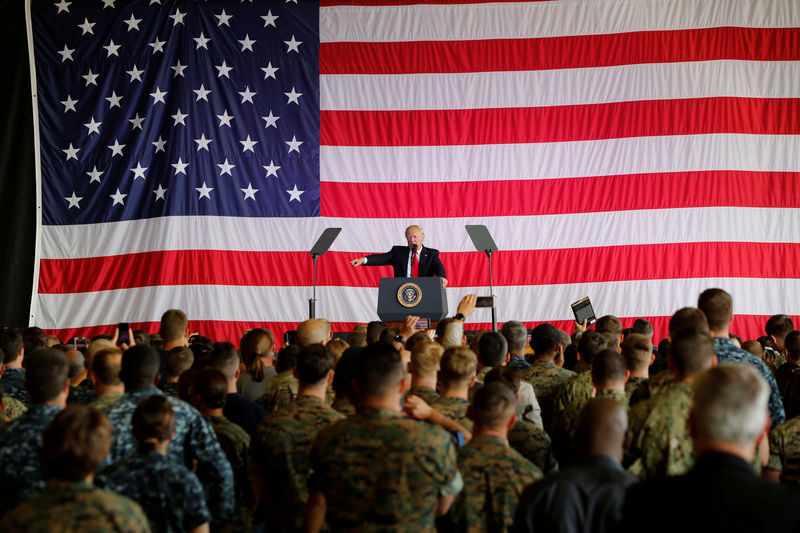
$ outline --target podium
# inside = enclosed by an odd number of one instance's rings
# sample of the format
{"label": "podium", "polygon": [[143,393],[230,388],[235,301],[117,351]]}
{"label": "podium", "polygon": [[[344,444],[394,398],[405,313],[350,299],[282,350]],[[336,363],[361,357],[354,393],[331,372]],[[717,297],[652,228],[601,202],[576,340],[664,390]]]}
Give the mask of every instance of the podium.
{"label": "podium", "polygon": [[377,312],[380,319],[385,322],[403,321],[405,317],[411,315],[436,321],[446,317],[448,312],[446,293],[439,277],[412,277],[406,278],[390,277],[380,279]]}

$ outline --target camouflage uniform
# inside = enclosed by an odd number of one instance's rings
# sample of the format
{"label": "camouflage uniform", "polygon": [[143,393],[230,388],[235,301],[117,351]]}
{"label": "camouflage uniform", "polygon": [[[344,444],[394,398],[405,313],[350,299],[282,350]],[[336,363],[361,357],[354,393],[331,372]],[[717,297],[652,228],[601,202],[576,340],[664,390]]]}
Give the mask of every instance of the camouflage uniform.
{"label": "camouflage uniform", "polygon": [[185,467],[154,451],[149,453],[141,454],[137,452],[130,456],[114,463],[99,473],[95,483],[107,490],[128,497],[140,504],[154,532],[175,533],[185,531],[189,531],[211,520],[202,486],[196,475]]}
{"label": "camouflage uniform", "polygon": [[[175,414],[175,433],[168,447],[168,457],[178,465],[192,466],[194,460],[197,460],[197,471],[205,489],[211,515],[217,520],[225,520],[233,513],[234,507],[232,470],[211,427],[194,407],[178,399],[168,397]],[[107,414],[111,420],[113,431],[109,461],[113,461],[126,457],[136,449],[135,442],[130,430],[133,411],[141,400],[153,394],[163,394],[158,388],[146,388],[127,393],[111,407]]]}
{"label": "camouflage uniform", "polygon": [[147,533],[151,531],[146,518],[140,506],[130,499],[98,489],[84,481],[76,482],[52,481],[39,496],[22,504],[5,516],[0,524],[0,531],[25,531],[31,533],[113,532],[120,533]]}
{"label": "camouflage uniform", "polygon": [[526,361],[525,357],[515,354],[510,354],[510,357],[507,366],[513,370],[517,371],[518,373],[525,370],[531,365]]}
{"label": "camouflage uniform", "polygon": [[644,383],[648,382],[649,378],[641,377],[632,377],[625,383],[625,393],[628,399],[630,399],[635,391]]}
{"label": "camouflage uniform", "polygon": [[781,481],[792,484],[800,484],[800,417],[795,417],[786,422],[771,429],[769,436],[769,445],[770,455],[768,464],[766,468],[780,472]]}
{"label": "camouflage uniform", "polygon": [[549,474],[558,470],[558,465],[555,457],[552,452],[551,444],[551,440],[547,433],[533,424],[523,420],[517,419],[516,424],[508,431],[508,441],[510,446],[531,462],[542,470],[545,474]]}
{"label": "camouflage uniform", "polygon": [[305,395],[297,398],[296,402],[288,407],[270,415],[259,425],[254,435],[250,449],[250,462],[252,475],[263,478],[266,495],[262,500],[272,531],[298,531],[302,528],[303,512],[308,496],[307,482],[310,471],[309,456],[313,441],[320,429],[345,417],[315,397]]}
{"label": "camouflage uniform", "polygon": [[406,394],[409,395],[414,395],[419,397],[425,401],[428,405],[432,405],[433,402],[439,398],[439,394],[433,389],[429,387],[415,386],[409,389]]}
{"label": "camouflage uniform", "polygon": [[172,397],[177,397],[177,388],[178,382],[166,382],[159,387],[164,394],[164,395]]}
{"label": "camouflage uniform", "polygon": [[245,430],[223,416],[206,416],[205,419],[211,424],[221,446],[232,468],[234,479],[235,503],[235,511],[233,517],[224,524],[214,524],[213,531],[220,531],[241,532],[252,531],[252,509],[255,501],[253,496],[251,483],[249,478],[247,453],[250,446],[251,439]]}
{"label": "camouflage uniform", "polygon": [[510,447],[506,441],[494,436],[475,436],[468,444],[458,450],[458,465],[464,479],[464,488],[457,497],[447,519],[454,522],[458,531],[477,532],[503,532],[511,529],[520,495],[526,486],[544,477],[542,471],[536,466]]}
{"label": "camouflage uniform", "polygon": [[0,379],[0,384],[4,393],[18,400],[24,404],[29,405],[29,398],[27,390],[25,386],[25,372],[22,368],[16,367],[6,367]]}
{"label": "camouflage uniform", "polygon": [[28,410],[28,407],[20,401],[10,396],[4,394],[2,397],[3,408],[2,412],[2,416],[7,417],[11,420],[17,419]]}
{"label": "camouflage uniform", "polygon": [[676,382],[666,388],[656,396],[633,407],[629,416],[629,426],[632,436],[632,440],[626,461],[629,472],[642,479],[659,478],[684,474],[693,466],[695,460],[694,445],[688,429],[688,417],[692,401],[692,393],[691,384],[686,382]]}
{"label": "camouflage uniform", "polygon": [[462,398],[446,397],[440,397],[431,404],[431,407],[460,424],[466,429],[471,432],[473,427],[472,421],[467,418],[467,409],[469,405],[468,401]]}
{"label": "camouflage uniform", "polygon": [[452,440],[441,428],[427,423],[401,417],[399,413],[387,409],[365,408],[351,417],[334,423],[320,430],[313,444],[310,456],[312,472],[308,484],[310,492],[320,491],[324,494],[327,506],[326,522],[336,531],[391,530],[397,532],[431,533],[435,531],[434,512],[438,496],[449,496],[454,494],[452,487],[460,478],[456,465],[456,450]]}
{"label": "camouflage uniform", "polygon": [[755,366],[770,386],[770,393],[768,407],[773,426],[779,425],[786,421],[785,413],[781,396],[774,376],[767,366],[762,360],[745,350],[736,347],[729,338],[714,337],[714,350],[720,365],[724,364],[739,363],[747,363]]}
{"label": "camouflage uniform", "polygon": [[582,399],[587,400],[591,398],[591,392],[593,387],[593,383],[591,377],[591,367],[585,371],[575,375],[564,381],[558,389],[553,402],[551,429],[557,426],[560,415],[574,402]]}
{"label": "camouflage uniform", "polygon": [[351,416],[355,414],[356,410],[354,406],[348,398],[343,397],[341,398],[337,398],[332,404],[332,408],[345,416]]}
{"label": "camouflage uniform", "polygon": [[552,426],[553,403],[558,389],[561,384],[576,374],[571,371],[558,366],[551,360],[534,360],[529,368],[518,373],[520,380],[527,382],[533,386],[536,398],[541,408],[544,430],[550,430]]}
{"label": "camouflage uniform", "polygon": [[104,394],[89,404],[89,405],[98,409],[106,413],[125,395],[123,393],[115,391],[111,391]]}
{"label": "camouflage uniform", "polygon": [[784,364],[788,362],[786,357],[784,353],[780,353],[767,363],[766,363],[768,367],[774,374],[778,368]]}
{"label": "camouflage uniform", "polygon": [[267,413],[271,413],[294,402],[298,391],[298,380],[293,374],[293,370],[289,369],[276,375],[268,384],[266,393],[260,398],[256,402],[266,409]]}
{"label": "camouflage uniform", "polygon": [[85,405],[90,403],[97,399],[97,395],[92,382],[90,379],[85,379],[76,386],[70,386],[69,394],[67,400],[67,404],[80,404]]}
{"label": "camouflage uniform", "polygon": [[42,432],[60,410],[59,406],[43,404],[36,404],[29,407],[28,411],[17,419],[3,426],[0,438],[0,516],[20,503],[36,496],[44,490],[46,483],[41,461],[42,440],[41,436]]}
{"label": "camouflage uniform", "polygon": [[[588,398],[577,400],[571,404],[563,411],[553,432],[553,445],[559,464],[563,467],[569,465],[576,459],[577,445],[576,439],[578,423],[581,412],[590,399]],[[629,405],[627,396],[624,392],[613,390],[597,391],[596,397],[616,400],[628,410]]]}

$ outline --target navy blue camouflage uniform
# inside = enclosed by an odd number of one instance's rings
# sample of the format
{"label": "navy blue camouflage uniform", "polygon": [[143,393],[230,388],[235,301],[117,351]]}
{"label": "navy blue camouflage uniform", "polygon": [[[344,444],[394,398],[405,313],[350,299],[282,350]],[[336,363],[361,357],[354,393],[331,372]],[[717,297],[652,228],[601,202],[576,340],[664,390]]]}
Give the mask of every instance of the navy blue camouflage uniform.
{"label": "navy blue camouflage uniform", "polygon": [[142,508],[147,517],[153,532],[173,533],[189,531],[211,520],[202,486],[196,475],[182,465],[176,463],[156,451],[148,453],[136,453],[114,463],[99,473],[95,481],[98,486],[136,501]]}
{"label": "navy blue camouflage uniform", "polygon": [[47,404],[37,404],[32,406],[19,418],[3,426],[0,435],[0,516],[22,502],[38,495],[43,491],[47,483],[44,475],[41,461],[42,441],[41,433],[61,409],[61,407]]}
{"label": "navy blue camouflage uniform", "polygon": [[[185,402],[172,397],[168,397],[175,415],[175,433],[168,446],[167,455],[173,462],[189,467],[197,460],[196,471],[205,489],[210,511],[215,520],[222,521],[230,517],[234,510],[234,489],[232,469],[223,451],[211,426],[194,407]],[[113,426],[111,449],[108,461],[112,462],[128,456],[136,450],[136,443],[131,432],[131,417],[138,403],[145,398],[152,395],[164,395],[158,388],[148,388],[126,393],[107,413]]]}
{"label": "navy blue camouflage uniform", "polygon": [[0,379],[0,384],[4,393],[20,401],[26,405],[30,404],[27,390],[25,386],[25,373],[24,369],[17,367],[6,367]]}

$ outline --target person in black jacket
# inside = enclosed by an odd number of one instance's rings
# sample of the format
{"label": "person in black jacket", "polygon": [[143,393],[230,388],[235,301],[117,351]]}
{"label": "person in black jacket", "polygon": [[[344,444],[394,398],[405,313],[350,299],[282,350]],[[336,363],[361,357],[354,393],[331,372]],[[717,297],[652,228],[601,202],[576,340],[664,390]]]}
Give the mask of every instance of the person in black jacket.
{"label": "person in black jacket", "polygon": [[439,250],[422,246],[425,236],[423,229],[417,225],[412,225],[405,230],[406,246],[395,246],[388,252],[380,254],[373,254],[351,260],[350,263],[355,267],[363,265],[372,266],[389,265],[393,266],[395,277],[438,277],[442,278],[443,287],[447,285],[445,269],[439,257]]}

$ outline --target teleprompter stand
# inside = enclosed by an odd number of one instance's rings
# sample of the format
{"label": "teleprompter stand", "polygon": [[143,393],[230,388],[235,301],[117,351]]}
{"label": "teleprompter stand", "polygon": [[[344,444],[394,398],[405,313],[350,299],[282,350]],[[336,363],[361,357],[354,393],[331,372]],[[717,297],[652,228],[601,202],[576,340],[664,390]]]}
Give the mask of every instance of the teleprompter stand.
{"label": "teleprompter stand", "polygon": [[485,225],[466,225],[465,228],[477,251],[481,251],[485,252],[488,258],[489,266],[489,280],[490,294],[492,298],[492,304],[491,311],[493,331],[497,331],[496,298],[493,292],[492,267],[492,254],[498,249],[489,232]]}
{"label": "teleprompter stand", "polygon": [[312,298],[308,300],[309,304],[309,319],[315,319],[316,291],[316,275],[317,261],[318,257],[325,254],[343,228],[326,228],[316,242],[309,252],[313,261],[313,294]]}

